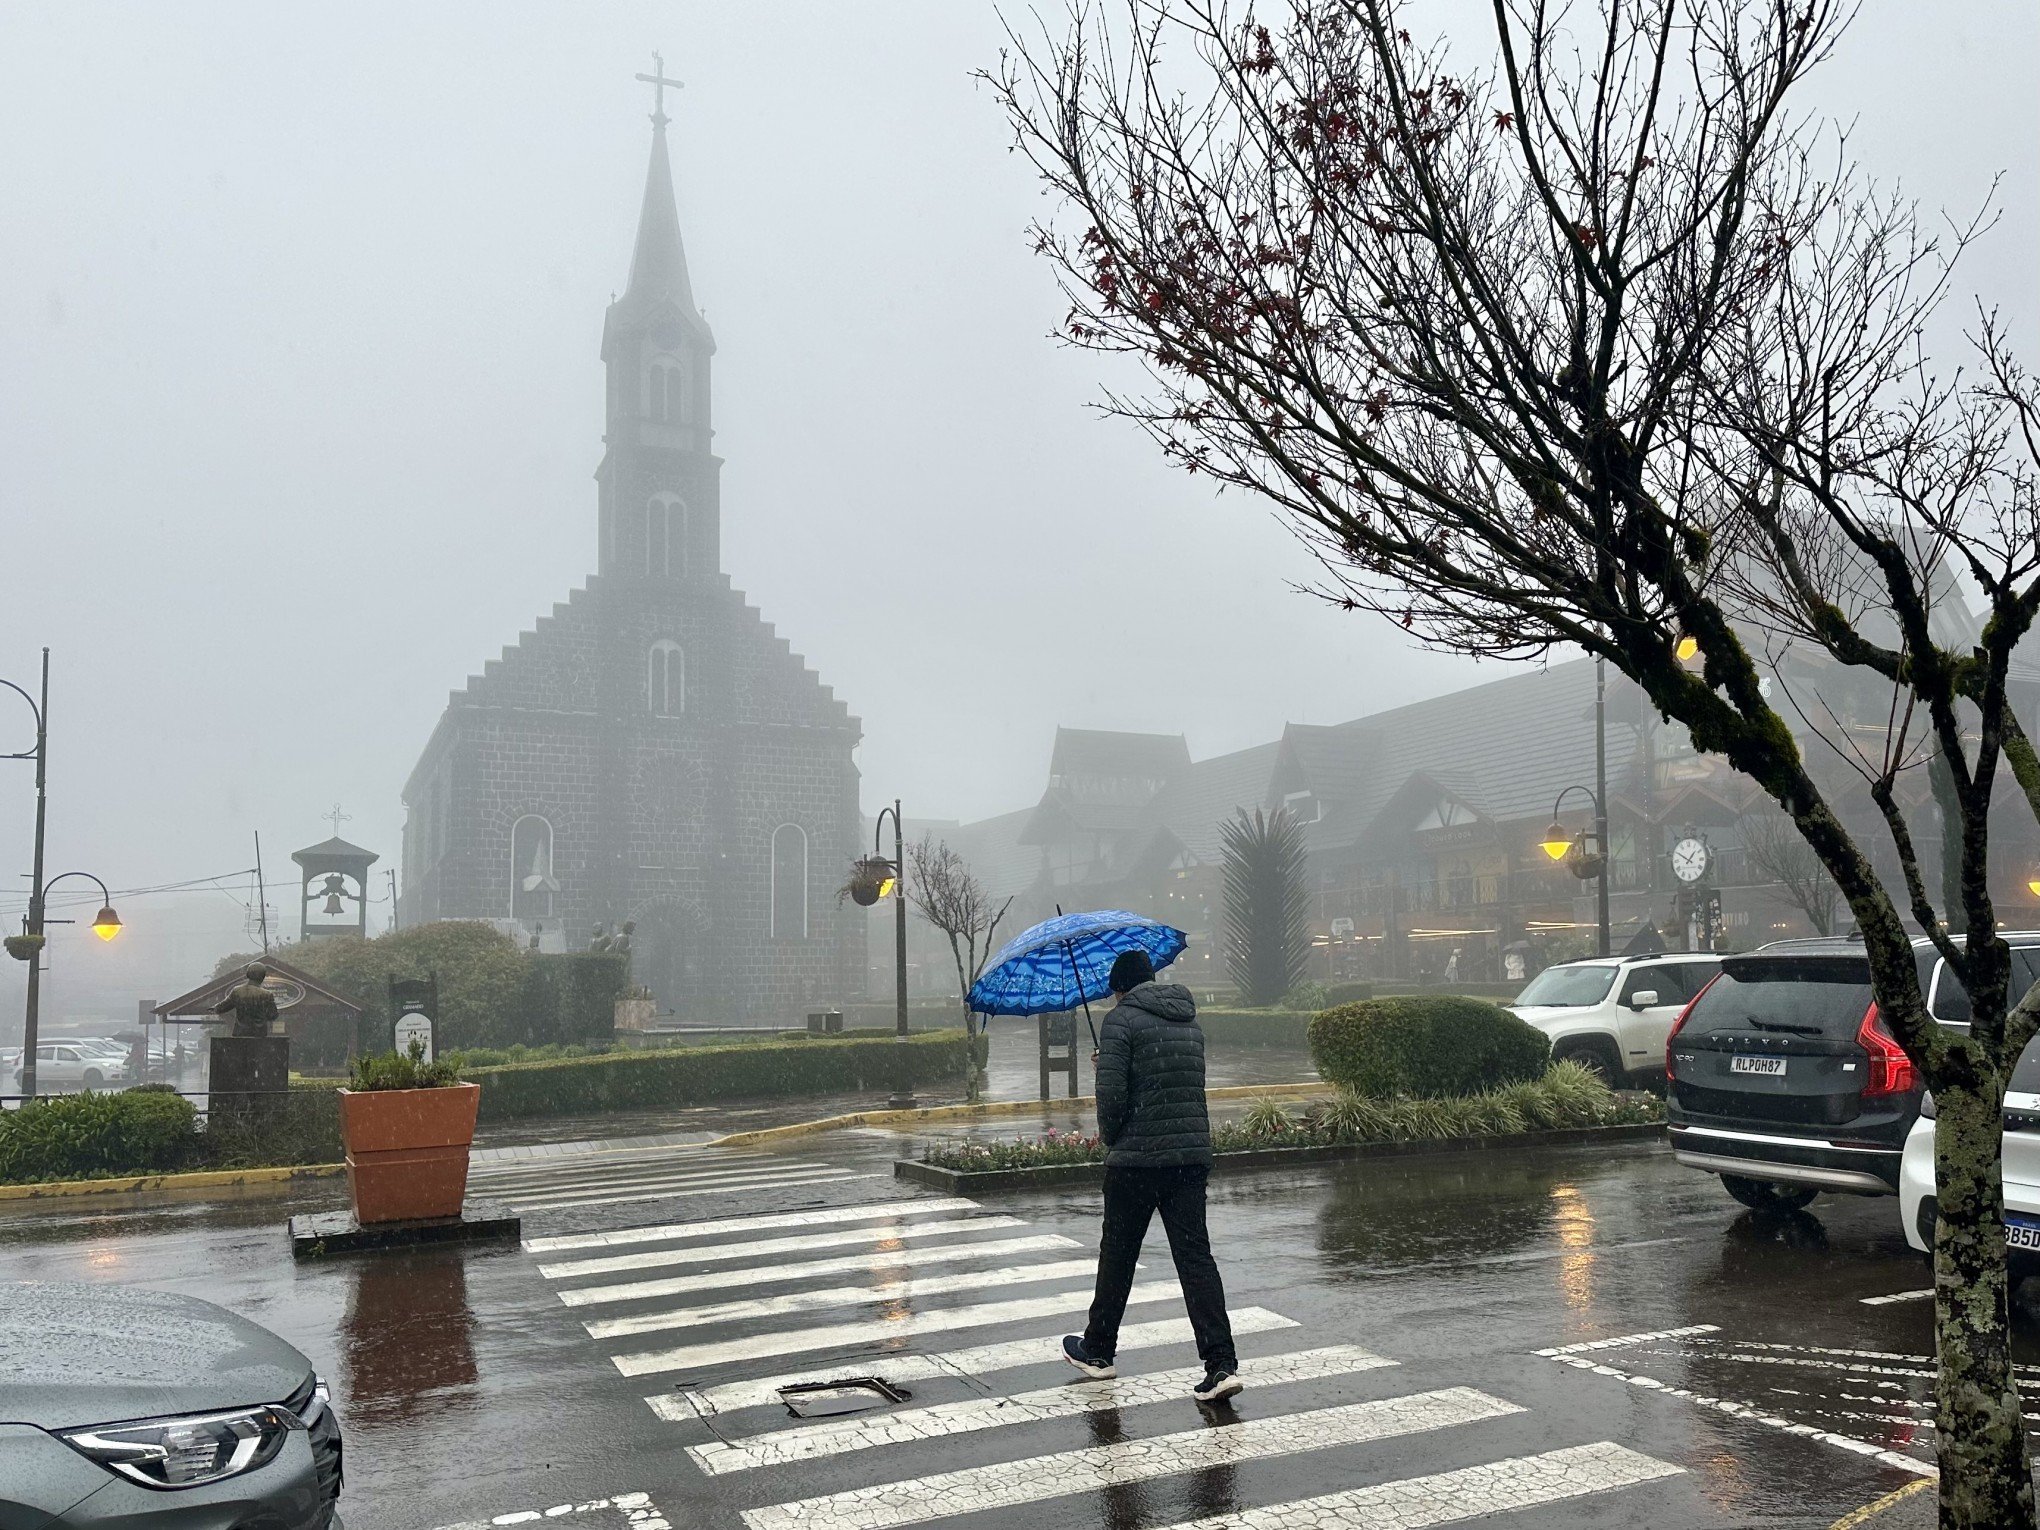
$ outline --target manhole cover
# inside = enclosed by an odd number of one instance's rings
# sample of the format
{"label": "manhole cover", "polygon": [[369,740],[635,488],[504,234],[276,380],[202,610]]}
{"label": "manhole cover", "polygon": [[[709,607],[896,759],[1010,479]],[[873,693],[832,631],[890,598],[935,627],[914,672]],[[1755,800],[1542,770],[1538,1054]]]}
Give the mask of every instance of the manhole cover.
{"label": "manhole cover", "polygon": [[853,1377],[823,1382],[793,1384],[780,1388],[778,1394],[793,1416],[801,1418],[827,1417],[891,1405],[909,1399],[911,1394],[907,1389],[896,1387],[878,1377]]}

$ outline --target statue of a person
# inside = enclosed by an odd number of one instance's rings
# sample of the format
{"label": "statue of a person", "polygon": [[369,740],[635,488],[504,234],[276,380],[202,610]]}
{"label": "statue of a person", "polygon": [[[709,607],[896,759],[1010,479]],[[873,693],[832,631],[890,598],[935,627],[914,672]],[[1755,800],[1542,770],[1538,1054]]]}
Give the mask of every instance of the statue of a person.
{"label": "statue of a person", "polygon": [[215,1009],[215,1013],[233,1016],[232,1036],[245,1038],[269,1036],[278,1015],[278,1008],[274,997],[263,984],[269,972],[261,963],[252,963],[245,970],[244,982],[233,989]]}
{"label": "statue of a person", "polygon": [[632,941],[635,929],[635,922],[627,919],[622,925],[620,934],[616,937],[612,949],[628,957],[632,949]]}

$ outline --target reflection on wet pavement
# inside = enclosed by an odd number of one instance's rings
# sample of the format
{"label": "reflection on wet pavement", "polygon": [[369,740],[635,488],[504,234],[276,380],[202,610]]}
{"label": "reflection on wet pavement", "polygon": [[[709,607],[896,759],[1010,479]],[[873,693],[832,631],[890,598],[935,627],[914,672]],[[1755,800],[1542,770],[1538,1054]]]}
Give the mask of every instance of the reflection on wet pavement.
{"label": "reflection on wet pavement", "polygon": [[341,1351],[345,1370],[348,1421],[372,1427],[475,1406],[480,1398],[464,1257],[460,1250],[354,1259],[349,1273],[352,1283],[343,1324]]}

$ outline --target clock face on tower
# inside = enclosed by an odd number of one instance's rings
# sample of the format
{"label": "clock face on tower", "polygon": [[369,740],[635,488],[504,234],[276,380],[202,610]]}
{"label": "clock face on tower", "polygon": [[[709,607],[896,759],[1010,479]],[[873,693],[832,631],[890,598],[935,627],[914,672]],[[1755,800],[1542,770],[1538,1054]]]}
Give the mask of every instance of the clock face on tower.
{"label": "clock face on tower", "polygon": [[1672,868],[1679,879],[1686,882],[1697,882],[1705,873],[1708,861],[1707,848],[1700,839],[1689,838],[1680,841],[1672,850]]}

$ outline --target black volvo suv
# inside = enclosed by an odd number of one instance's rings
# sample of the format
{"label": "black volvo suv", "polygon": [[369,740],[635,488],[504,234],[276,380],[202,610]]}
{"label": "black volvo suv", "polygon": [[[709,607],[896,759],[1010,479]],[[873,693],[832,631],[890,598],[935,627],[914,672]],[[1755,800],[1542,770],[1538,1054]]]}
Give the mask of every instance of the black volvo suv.
{"label": "black volvo suv", "polygon": [[[1679,1162],[1718,1174],[1731,1197],[1755,1209],[1782,1210],[1804,1206],[1822,1191],[1873,1195],[1896,1194],[1904,1142],[1919,1113],[1923,1090],[1918,1072],[1881,1019],[1873,1002],[1868,961],[1860,941],[1837,938],[1779,943],[1723,959],[1721,974],[1698,995],[1675,1024],[1667,1040],[1668,1118],[1671,1142]],[[1968,1020],[1967,996],[1929,941],[1914,944],[1930,1009],[1943,1024],[1962,1025]],[[2006,933],[2014,952],[2014,991],[2040,977],[2040,932]]]}

